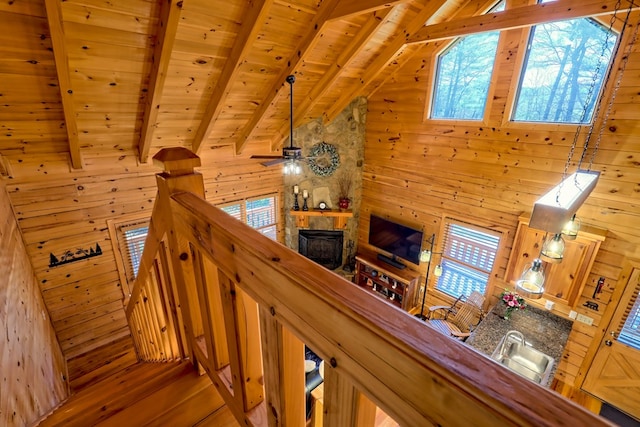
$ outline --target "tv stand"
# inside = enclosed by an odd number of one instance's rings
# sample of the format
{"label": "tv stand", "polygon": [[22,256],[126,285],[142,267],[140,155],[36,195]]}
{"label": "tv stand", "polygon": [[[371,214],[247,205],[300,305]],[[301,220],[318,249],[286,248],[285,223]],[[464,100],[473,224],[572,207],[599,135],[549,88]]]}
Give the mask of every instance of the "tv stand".
{"label": "tv stand", "polygon": [[382,261],[398,269],[405,269],[406,265],[398,261],[394,258],[381,254],[377,254],[377,258]]}
{"label": "tv stand", "polygon": [[381,262],[371,253],[361,253],[356,256],[356,272],[354,280],[356,284],[370,292],[372,294],[385,300],[389,303],[407,311],[412,310],[418,303],[417,299],[420,275],[419,273],[409,268],[402,270],[396,268],[385,262]]}

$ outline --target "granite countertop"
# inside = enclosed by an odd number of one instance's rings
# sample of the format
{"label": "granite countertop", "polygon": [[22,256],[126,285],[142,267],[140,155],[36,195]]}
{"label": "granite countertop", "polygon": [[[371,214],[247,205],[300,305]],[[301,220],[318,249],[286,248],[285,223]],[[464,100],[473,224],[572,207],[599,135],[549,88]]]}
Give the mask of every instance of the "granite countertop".
{"label": "granite countertop", "polygon": [[554,358],[555,363],[549,379],[551,381],[564,350],[573,322],[543,310],[529,306],[525,309],[513,312],[509,320],[503,319],[491,310],[465,342],[473,348],[488,356],[492,354],[502,338],[506,333],[512,330],[520,331],[524,336],[526,341],[534,348]]}

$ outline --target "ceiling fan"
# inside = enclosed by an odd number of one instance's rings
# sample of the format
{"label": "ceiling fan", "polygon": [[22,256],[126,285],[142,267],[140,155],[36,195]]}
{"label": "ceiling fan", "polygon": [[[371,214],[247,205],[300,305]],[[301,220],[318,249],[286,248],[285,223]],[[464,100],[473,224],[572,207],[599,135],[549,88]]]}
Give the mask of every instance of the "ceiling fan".
{"label": "ceiling fan", "polygon": [[295,81],[295,75],[288,75],[286,81],[290,86],[290,140],[289,138],[290,146],[288,147],[283,147],[282,151],[282,155],[278,156],[274,155],[252,155],[251,159],[264,159],[265,161],[261,162],[262,165],[267,166],[271,166],[287,162],[291,163],[284,168],[286,168],[290,166],[291,172],[298,173],[299,165],[297,165],[297,160],[306,160],[302,155],[302,148],[293,146],[293,84]]}

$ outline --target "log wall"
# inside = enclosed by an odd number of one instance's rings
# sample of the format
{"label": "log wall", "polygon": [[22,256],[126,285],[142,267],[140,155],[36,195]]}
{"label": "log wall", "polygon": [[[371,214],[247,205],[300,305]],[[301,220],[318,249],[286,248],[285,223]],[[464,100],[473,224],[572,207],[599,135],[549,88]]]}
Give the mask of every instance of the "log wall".
{"label": "log wall", "polygon": [[65,362],[48,315],[8,197],[4,185],[0,182],[0,276],[3,280],[0,290],[0,326],[3,330],[0,348],[0,380],[2,392],[0,396],[0,425],[8,427],[29,425],[53,409],[68,395]]}
{"label": "log wall", "polygon": [[[425,46],[369,99],[359,245],[366,244],[369,213],[378,211],[409,223],[424,225],[426,235],[439,234],[442,218],[446,215],[501,227],[511,231],[506,239],[506,256],[497,260],[501,272],[491,280],[494,297],[506,286],[503,279],[519,216],[522,212],[530,212],[536,199],[561,181],[563,169],[576,129],[575,125],[516,124],[509,121],[510,103],[513,97],[526,40],[526,28],[502,32],[484,121],[449,121],[429,119],[428,107],[436,54],[447,46],[444,41]],[[593,326],[575,322],[565,353],[560,363],[557,376],[568,384],[579,383],[590,363],[590,345],[599,340],[607,324],[611,297],[625,259],[640,257],[640,221],[637,208],[640,197],[637,189],[640,178],[637,163],[640,152],[640,110],[633,104],[640,86],[640,51],[634,46],[592,169],[602,172],[595,190],[578,212],[583,222],[608,230],[608,235],[600,250],[581,297],[573,309],[594,319]],[[603,292],[593,299],[595,287],[600,276],[605,278]],[[430,289],[427,304],[440,303],[440,295]],[[588,300],[599,303],[599,311],[590,310],[582,305]],[[581,146],[581,138],[569,171],[575,170]],[[620,52],[625,52],[632,28],[627,33]],[[557,307],[557,314],[566,315],[571,307]],[[605,90],[605,108],[611,94],[611,83]],[[490,306],[498,300],[491,297]],[[637,14],[630,22],[637,22]]]}

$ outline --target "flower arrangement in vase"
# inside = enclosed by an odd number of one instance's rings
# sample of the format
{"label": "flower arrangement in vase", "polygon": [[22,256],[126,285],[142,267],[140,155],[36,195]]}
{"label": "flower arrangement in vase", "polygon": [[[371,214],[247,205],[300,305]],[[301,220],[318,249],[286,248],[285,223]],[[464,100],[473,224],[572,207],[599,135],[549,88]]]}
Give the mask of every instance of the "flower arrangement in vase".
{"label": "flower arrangement in vase", "polygon": [[338,199],[338,205],[341,210],[345,210],[349,208],[350,202],[349,194],[353,183],[353,177],[351,173],[344,167],[339,175],[337,175]]}
{"label": "flower arrangement in vase", "polygon": [[508,320],[513,312],[517,310],[521,310],[526,308],[526,303],[523,297],[518,294],[518,293],[511,291],[505,289],[500,296],[500,302],[504,305],[505,309],[504,315],[502,317]]}

